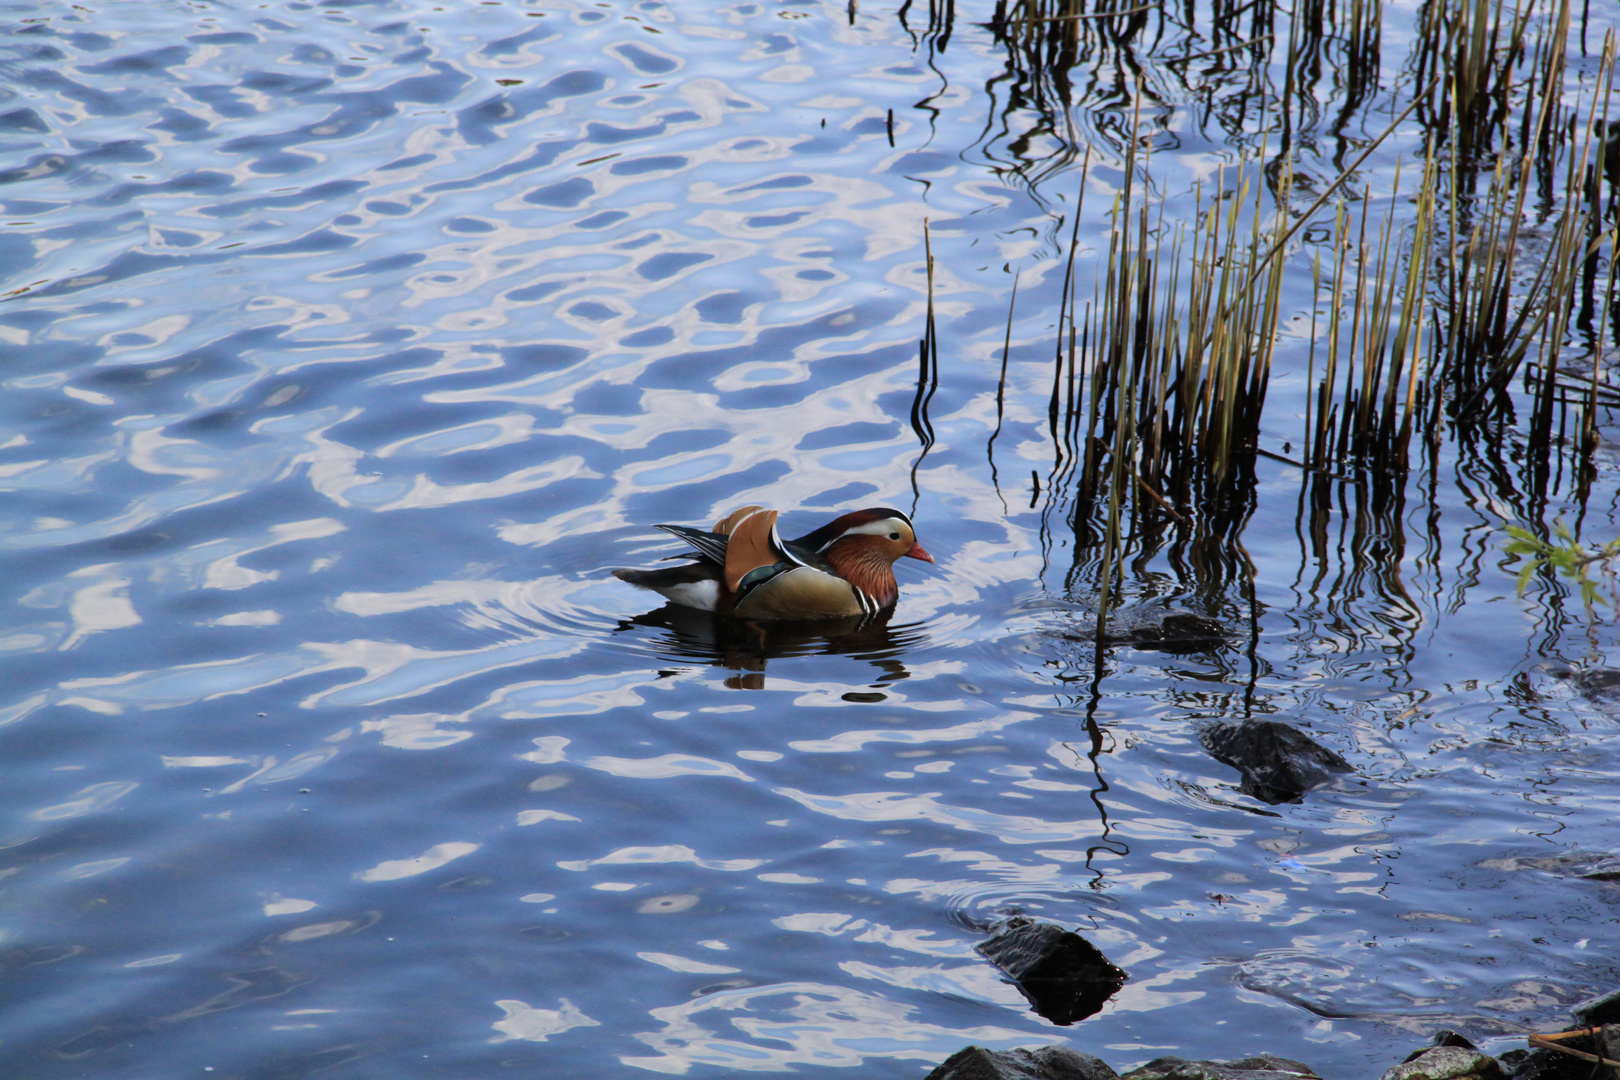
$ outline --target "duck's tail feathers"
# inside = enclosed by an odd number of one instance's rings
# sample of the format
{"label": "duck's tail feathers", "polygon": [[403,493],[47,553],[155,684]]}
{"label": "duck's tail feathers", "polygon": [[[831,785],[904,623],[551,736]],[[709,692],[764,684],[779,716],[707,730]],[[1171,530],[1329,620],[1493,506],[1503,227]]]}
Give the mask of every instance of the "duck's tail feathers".
{"label": "duck's tail feathers", "polygon": [[683,566],[644,570],[628,569],[616,569],[612,571],[614,576],[634,586],[654,591],[683,606],[709,611],[718,610],[722,597],[721,586],[714,567],[701,563],[689,563]]}
{"label": "duck's tail feathers", "polygon": [[711,561],[720,566],[725,566],[727,557],[728,536],[684,526],[668,524],[661,524],[656,527],[670,533],[691,545],[702,557]]}

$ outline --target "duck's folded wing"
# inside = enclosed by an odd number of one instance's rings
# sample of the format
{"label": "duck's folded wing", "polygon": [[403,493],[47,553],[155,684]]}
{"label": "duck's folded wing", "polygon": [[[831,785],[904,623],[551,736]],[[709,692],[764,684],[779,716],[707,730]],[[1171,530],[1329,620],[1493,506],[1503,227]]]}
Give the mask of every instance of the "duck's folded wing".
{"label": "duck's folded wing", "polygon": [[753,572],[786,564],[785,568],[803,564],[801,560],[787,550],[776,531],[778,512],[760,510],[732,522],[724,563],[726,588],[737,593],[747,578],[751,585],[772,575],[760,575]]}
{"label": "duck's folded wing", "polygon": [[717,522],[712,530],[706,531],[685,526],[669,524],[661,524],[654,526],[676,536],[692,545],[701,556],[724,567],[727,562],[728,539],[737,524],[764,510],[759,505],[747,505],[734,510]]}
{"label": "duck's folded wing", "polygon": [[723,535],[729,536],[739,522],[764,510],[762,506],[751,504],[736,509],[717,521],[711,532]]}

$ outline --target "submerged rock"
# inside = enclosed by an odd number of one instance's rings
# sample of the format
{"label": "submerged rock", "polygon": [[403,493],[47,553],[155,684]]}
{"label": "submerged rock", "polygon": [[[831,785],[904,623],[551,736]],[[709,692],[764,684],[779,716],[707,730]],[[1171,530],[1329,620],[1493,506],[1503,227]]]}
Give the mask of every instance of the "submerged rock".
{"label": "submerged rock", "polygon": [[1230,637],[1222,625],[1213,619],[1192,613],[1172,611],[1155,620],[1126,627],[1111,626],[1107,635],[1109,641],[1133,644],[1141,648],[1176,654],[1200,652],[1225,642]]}
{"label": "submerged rock", "polygon": [[1187,1060],[1172,1056],[1160,1057],[1124,1075],[1123,1080],[1319,1080],[1318,1074],[1304,1063],[1267,1054],[1261,1054],[1224,1062],[1201,1060]]}
{"label": "submerged rock", "polygon": [[1119,1080],[1115,1071],[1099,1058],[1061,1046],[1048,1046],[1033,1050],[1020,1048],[1007,1051],[996,1051],[970,1045],[953,1055],[928,1074],[926,1080]]}
{"label": "submerged rock", "polygon": [[[1482,861],[1479,865],[1484,868],[1513,872],[1527,867],[1554,875],[1606,882],[1620,881],[1620,854],[1608,852],[1576,852],[1553,856],[1510,857]],[[1616,1008],[1616,1019],[1610,1022],[1620,1021],[1620,1006]]]}
{"label": "submerged rock", "polygon": [[1593,703],[1610,707],[1620,707],[1620,669],[1606,668],[1591,668],[1575,672],[1571,680],[1579,693]]}
{"label": "submerged rock", "polygon": [[1056,1024],[1067,1025],[1095,1014],[1128,978],[1128,974],[1110,962],[1097,948],[1078,934],[1051,923],[1015,916],[998,925],[990,938],[974,947],[1008,976],[1030,1002],[1035,1012]]}
{"label": "submerged rock", "polygon": [[1404,1063],[1392,1067],[1383,1074],[1382,1080],[1504,1080],[1505,1074],[1495,1058],[1469,1047],[1450,1045],[1443,1045],[1430,1048]]}
{"label": "submerged rock", "polygon": [[1243,775],[1241,790],[1269,804],[1298,801],[1310,790],[1331,782],[1334,775],[1352,772],[1350,764],[1334,751],[1316,742],[1297,729],[1279,721],[1250,719],[1239,723],[1223,722],[1212,725],[1201,733],[1201,742],[1213,758],[1240,770]]}

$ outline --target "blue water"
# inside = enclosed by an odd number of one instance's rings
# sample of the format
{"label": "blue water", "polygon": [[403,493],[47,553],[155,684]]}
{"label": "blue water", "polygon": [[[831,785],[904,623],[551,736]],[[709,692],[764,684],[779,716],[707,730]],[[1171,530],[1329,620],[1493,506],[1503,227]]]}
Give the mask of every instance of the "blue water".
{"label": "blue water", "polygon": [[[1129,568],[1127,606],[1167,601],[1219,617],[1231,640],[1183,654],[1120,646],[1097,662],[1047,428],[1052,336],[1080,168],[1005,97],[1005,54],[964,9],[946,47],[893,5],[483,3],[0,4],[0,379],[0,647],[6,658],[0,705],[0,1073],[15,1078],[620,1076],[788,1071],[810,1076],[917,1077],[961,1046],[1067,1043],[1123,1068],[1165,1053],[1217,1058],[1270,1049],[1337,1079],[1374,1075],[1439,1026],[1461,1027],[1499,1051],[1561,1023],[1570,1002],[1620,983],[1620,888],[1573,874],[1580,854],[1620,849],[1617,721],[1546,665],[1604,663],[1616,646],[1613,624],[1541,585],[1521,599],[1501,547],[1511,490],[1455,456],[1436,485],[1417,473],[1392,511],[1343,486],[1319,549],[1299,522],[1300,472],[1263,459],[1254,518],[1217,558],[1169,550]],[[893,619],[846,635],[724,627],[669,612],[607,574],[675,552],[655,522],[701,524],[746,501],[781,507],[790,536],[864,504],[906,508],[939,566],[906,562]],[[986,922],[1014,910],[1077,926],[1132,977],[1103,1013],[1067,1029],[1045,1022],[970,948]],[[1197,723],[1246,715],[1286,718],[1346,755],[1357,774],[1297,805],[1264,807],[1198,747]],[[1185,88],[1161,100],[1163,183],[1178,193],[1236,153],[1202,100]],[[924,221],[933,244],[942,348],[927,456],[910,422],[926,298]],[[1099,139],[1079,231],[1083,289],[1107,244],[1118,157]],[[1583,527],[1599,538],[1619,531],[1614,448],[1603,449]],[[988,453],[1013,275],[1020,281],[1002,430]],[[1080,112],[1080,133],[1116,128],[1130,108],[1101,94]],[[1273,393],[1304,387],[1298,338]],[[1266,444],[1299,437],[1285,408]],[[1547,512],[1576,512],[1566,483]]]}

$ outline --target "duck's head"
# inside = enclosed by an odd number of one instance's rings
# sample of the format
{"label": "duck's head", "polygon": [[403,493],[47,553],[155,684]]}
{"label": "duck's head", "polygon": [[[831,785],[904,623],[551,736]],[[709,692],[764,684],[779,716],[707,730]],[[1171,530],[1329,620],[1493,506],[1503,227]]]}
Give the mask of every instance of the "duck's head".
{"label": "duck's head", "polygon": [[932,563],[935,559],[917,542],[914,528],[908,516],[899,510],[886,507],[873,507],[847,513],[798,541],[802,545],[822,555],[837,566],[852,562],[881,562],[886,568],[905,556]]}

